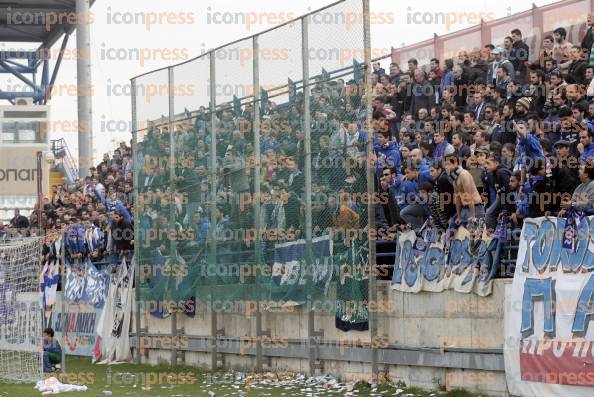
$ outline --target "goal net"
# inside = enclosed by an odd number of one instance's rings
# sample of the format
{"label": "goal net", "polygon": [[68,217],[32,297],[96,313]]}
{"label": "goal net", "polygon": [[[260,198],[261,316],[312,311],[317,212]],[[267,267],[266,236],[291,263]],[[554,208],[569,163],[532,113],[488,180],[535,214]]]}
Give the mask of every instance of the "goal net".
{"label": "goal net", "polygon": [[42,319],[39,274],[42,242],[42,238],[20,238],[18,239],[0,241],[0,382],[33,383],[42,379]]}

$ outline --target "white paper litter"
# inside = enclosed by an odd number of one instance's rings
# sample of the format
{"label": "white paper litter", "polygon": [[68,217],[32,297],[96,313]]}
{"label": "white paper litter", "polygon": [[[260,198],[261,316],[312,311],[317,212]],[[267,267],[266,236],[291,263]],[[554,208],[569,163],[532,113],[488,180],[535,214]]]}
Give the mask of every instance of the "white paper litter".
{"label": "white paper litter", "polygon": [[74,392],[87,391],[87,386],[81,385],[64,384],[54,377],[49,378],[42,381],[38,381],[35,387],[38,390],[44,395],[57,394],[67,392]]}

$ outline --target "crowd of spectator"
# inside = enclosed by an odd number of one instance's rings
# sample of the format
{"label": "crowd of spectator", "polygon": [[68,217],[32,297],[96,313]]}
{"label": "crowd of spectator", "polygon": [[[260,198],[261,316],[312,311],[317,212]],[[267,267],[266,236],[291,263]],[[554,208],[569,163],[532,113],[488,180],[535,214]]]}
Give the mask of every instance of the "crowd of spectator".
{"label": "crowd of spectator", "polygon": [[18,208],[8,225],[0,225],[1,235],[35,236],[41,233],[46,236],[43,255],[47,260],[60,255],[59,247],[52,243],[61,238],[61,234],[65,232],[66,240],[66,257],[70,263],[81,263],[89,259],[96,263],[115,263],[121,255],[127,256],[132,253],[134,236],[132,215],[134,211],[133,177],[134,167],[131,147],[122,142],[112,155],[104,154],[102,161],[95,167],[90,168],[90,176],[78,179],[71,184],[65,175],[61,184],[51,186],[50,197],[45,197],[40,213],[37,206],[29,217],[21,215]]}
{"label": "crowd of spectator", "polygon": [[[589,63],[593,43],[592,30],[594,15],[589,15],[586,33],[581,44],[567,43],[565,28],[554,29],[553,36],[544,37],[538,60],[533,62],[520,30],[512,30],[501,46],[489,45],[469,51],[460,51],[455,59],[446,59],[441,68],[439,59],[432,59],[427,71],[423,70],[414,58],[408,61],[408,70],[404,73],[397,64],[392,63],[388,74],[375,65],[374,98],[374,118],[379,124],[376,154],[392,162],[383,168],[379,188],[396,199],[383,207],[386,223],[391,226],[411,225],[417,229],[426,224],[443,229],[471,221],[483,222],[490,233],[495,233],[498,225],[520,227],[524,218],[552,215],[565,216],[594,213],[594,144],[594,64]],[[394,141],[399,149],[385,152]]]}
{"label": "crowd of spectator", "polygon": [[[490,234],[501,225],[520,227],[524,218],[553,215],[594,214],[594,15],[590,14],[582,43],[568,43],[566,29],[557,27],[551,36],[544,36],[539,54],[531,54],[519,29],[513,29],[503,42],[461,52],[453,59],[432,59],[429,65],[420,65],[416,59],[409,59],[405,68],[393,62],[386,73],[379,62],[373,64],[372,92],[366,92],[363,74],[355,72],[352,79],[317,77],[310,94],[311,123],[312,211],[314,237],[336,230],[365,228],[367,221],[367,201],[374,200],[377,228],[387,232],[381,238],[393,239],[398,230],[428,226],[442,230],[475,222],[483,223]],[[220,256],[239,258],[236,253],[251,250],[258,233],[267,249],[277,242],[304,237],[305,220],[305,159],[304,92],[293,84],[282,99],[262,99],[260,109],[260,165],[255,162],[254,103],[230,103],[218,109],[213,119],[204,107],[173,123],[152,121],[141,136],[135,154],[124,144],[94,168],[91,177],[53,187],[53,195],[43,205],[41,229],[67,228],[67,251],[72,260],[89,257],[95,260],[130,251],[135,243],[155,255],[166,256],[173,244],[187,259],[207,251],[214,231]],[[133,162],[138,161],[140,242],[133,242]],[[371,94],[373,105],[374,155],[367,159],[366,148],[368,132],[366,97]],[[17,214],[11,223],[12,228],[39,228],[35,212],[29,220]],[[357,194],[367,192],[367,167],[374,168],[374,197]],[[255,177],[260,179],[260,218],[255,220]],[[212,161],[212,120],[216,123],[215,168]],[[173,165],[168,159],[173,143],[175,156]],[[214,217],[210,210],[214,201],[216,208]]]}

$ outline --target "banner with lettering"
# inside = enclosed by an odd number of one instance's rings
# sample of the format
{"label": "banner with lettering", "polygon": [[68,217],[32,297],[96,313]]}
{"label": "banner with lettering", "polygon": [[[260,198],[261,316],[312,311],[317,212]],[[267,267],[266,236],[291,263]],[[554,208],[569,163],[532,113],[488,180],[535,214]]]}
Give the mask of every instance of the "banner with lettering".
{"label": "banner with lettering", "polygon": [[32,324],[41,321],[41,309],[40,305],[39,294],[26,292],[15,292],[9,288],[9,283],[0,284],[0,350],[11,351],[39,352],[41,348],[41,336],[35,332],[38,328]]}
{"label": "banner with lettering", "polygon": [[[57,292],[58,296],[54,305],[51,320],[51,326],[54,330],[57,338],[61,345],[67,355],[84,356],[92,357],[96,342],[96,329],[99,318],[103,309],[99,309],[87,304],[65,302],[61,298],[61,292]],[[63,315],[61,306],[64,302],[66,306]]]}
{"label": "banner with lettering", "polygon": [[327,235],[312,239],[312,251],[313,261],[311,269],[307,269],[305,261],[306,257],[306,240],[299,240],[275,245],[274,262],[272,272],[270,292],[271,300],[281,306],[294,306],[304,304],[310,296],[325,296],[333,276],[333,242],[330,236]]}
{"label": "banner with lettering", "polygon": [[505,310],[505,340],[504,353],[507,383],[510,394],[529,397],[566,396],[581,397],[594,396],[594,307],[594,218],[576,219],[576,226],[572,236],[565,233],[565,218],[547,218],[527,219],[524,223],[520,239],[516,268],[512,285],[507,292]]}
{"label": "banner with lettering", "polygon": [[458,292],[465,293],[473,292],[480,296],[487,296],[491,294],[494,274],[499,261],[500,241],[491,237],[483,230],[472,233],[464,227],[459,227],[448,242],[445,233],[441,234],[434,230],[430,230],[422,236],[417,236],[414,230],[400,233],[397,242],[392,285],[393,289],[404,292],[417,293],[423,291],[440,292],[447,289],[453,289]]}

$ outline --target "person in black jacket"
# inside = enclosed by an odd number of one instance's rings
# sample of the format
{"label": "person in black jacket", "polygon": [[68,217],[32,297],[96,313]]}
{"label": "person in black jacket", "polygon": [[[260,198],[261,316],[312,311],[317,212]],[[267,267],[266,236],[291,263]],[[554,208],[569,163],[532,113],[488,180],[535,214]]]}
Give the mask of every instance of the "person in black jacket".
{"label": "person in black jacket", "polygon": [[126,256],[133,250],[134,238],[134,230],[132,225],[124,219],[123,215],[117,211],[113,213],[112,221],[112,225],[111,229],[114,252]]}
{"label": "person in black jacket", "polygon": [[509,56],[509,60],[513,63],[516,78],[523,82],[525,80],[527,68],[526,67],[525,62],[527,62],[529,58],[529,48],[527,44],[522,41],[522,34],[519,29],[515,29],[511,31],[511,37],[513,41],[512,47]]}
{"label": "person in black jacket", "polygon": [[29,227],[29,221],[26,216],[20,215],[20,210],[15,208],[14,213],[14,217],[10,220],[10,224],[11,228],[24,229]]}
{"label": "person in black jacket", "polygon": [[531,105],[531,111],[536,112],[539,116],[544,119],[545,113],[544,109],[547,98],[547,91],[545,83],[545,73],[541,70],[535,70],[530,72],[530,83],[529,90],[532,98]]}
{"label": "person in black jacket", "polygon": [[552,204],[555,209],[561,204],[561,196],[564,195],[570,197],[575,189],[579,184],[578,159],[570,154],[571,142],[564,140],[559,140],[554,145],[556,152],[556,157],[552,169],[552,177],[554,188],[554,199]]}
{"label": "person in black jacket", "polygon": [[448,219],[450,219],[456,214],[456,210],[454,198],[454,189],[451,181],[443,165],[440,161],[432,161],[430,168],[430,173],[435,185],[434,191],[438,194],[439,205],[441,210],[444,211]]}
{"label": "person in black jacket", "polygon": [[585,70],[588,64],[582,58],[583,53],[581,47],[577,45],[574,45],[571,51],[571,56],[572,60],[568,67],[567,76],[566,80],[570,83],[585,84]]}
{"label": "person in black jacket", "polygon": [[586,60],[590,58],[592,47],[594,44],[594,36],[593,32],[594,24],[594,13],[588,13],[587,20],[587,24],[588,28],[581,43],[581,47],[586,56]]}
{"label": "person in black jacket", "polygon": [[500,157],[492,153],[488,158],[486,164],[486,168],[491,177],[488,179],[490,186],[488,188],[489,191],[494,191],[496,196],[489,207],[486,211],[486,227],[493,230],[496,228],[499,215],[503,208],[502,204],[506,201],[506,193],[508,189],[509,181],[511,175],[511,171],[501,163]]}

